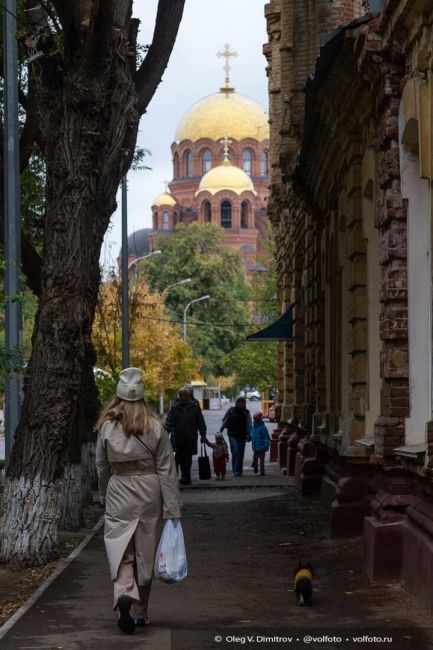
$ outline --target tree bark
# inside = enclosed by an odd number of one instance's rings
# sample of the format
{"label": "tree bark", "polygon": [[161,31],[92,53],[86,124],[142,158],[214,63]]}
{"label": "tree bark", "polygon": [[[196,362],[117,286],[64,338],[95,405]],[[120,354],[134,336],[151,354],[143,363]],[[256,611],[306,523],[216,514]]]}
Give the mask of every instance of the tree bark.
{"label": "tree bark", "polygon": [[85,361],[83,366],[80,392],[69,444],[67,461],[61,486],[59,528],[71,531],[79,529],[82,522],[82,505],[93,501],[92,482],[96,477],[95,456],[95,447],[96,435],[93,429],[99,409],[98,391],[95,385],[93,369],[96,362],[96,355],[92,345],[86,352]]}
{"label": "tree bark", "polygon": [[[146,86],[146,77],[135,82],[130,58],[135,56],[128,40],[132,4],[129,0],[77,1],[55,3],[61,13],[65,50],[59,49],[59,40],[46,33],[37,46],[46,54],[31,65],[47,174],[45,231],[40,298],[32,340],[32,351],[22,413],[8,470],[0,525],[4,533],[0,543],[0,559],[11,563],[36,566],[48,562],[56,555],[57,521],[60,509],[59,489],[63,475],[82,382],[84,361],[91,344],[91,331],[100,278],[99,257],[104,234],[116,205],[115,198],[119,183],[132,161],[140,116],[148,104],[138,102]],[[160,79],[168,59],[166,47],[174,42],[180,20],[179,11],[174,11],[175,20],[167,20],[166,31],[175,37],[161,42],[161,64],[155,61]],[[173,8],[183,7],[184,0],[171,0]],[[37,12],[32,12],[32,20],[37,21]]]}

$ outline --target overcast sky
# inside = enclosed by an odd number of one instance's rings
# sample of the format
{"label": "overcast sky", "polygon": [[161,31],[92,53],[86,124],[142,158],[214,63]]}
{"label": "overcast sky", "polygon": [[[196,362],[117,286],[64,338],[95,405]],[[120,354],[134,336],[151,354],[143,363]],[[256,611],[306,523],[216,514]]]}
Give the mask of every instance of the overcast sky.
{"label": "overcast sky", "polygon": [[[231,81],[237,91],[255,99],[268,109],[267,93],[266,62],[262,52],[262,45],[267,41],[266,24],[264,17],[265,0],[186,0],[186,6],[176,42],[166,71],[146,114],[141,119],[138,145],[150,150],[152,155],[145,161],[152,171],[130,171],[128,175],[128,233],[151,225],[151,206],[155,197],[164,191],[164,180],[172,180],[171,146],[177,126],[183,115],[192,105],[205,96],[217,92],[224,81],[223,60],[215,55],[228,42],[239,55],[231,60]],[[101,262],[104,266],[112,265],[119,254],[121,237],[120,192],[118,198],[119,208],[114,215],[102,249]],[[134,3],[134,16],[141,18],[139,40],[142,44],[151,43],[157,0],[139,0]]]}

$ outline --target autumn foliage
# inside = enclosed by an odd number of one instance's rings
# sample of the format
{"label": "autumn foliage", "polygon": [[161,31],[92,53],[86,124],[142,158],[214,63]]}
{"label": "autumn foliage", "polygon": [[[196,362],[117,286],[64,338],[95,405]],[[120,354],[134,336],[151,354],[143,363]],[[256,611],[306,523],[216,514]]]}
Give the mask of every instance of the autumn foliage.
{"label": "autumn foliage", "polygon": [[[173,321],[166,309],[163,294],[151,292],[146,282],[141,278],[130,278],[129,314],[129,325],[130,357],[131,365],[142,369],[146,395],[147,399],[156,400],[161,391],[169,395],[175,393],[180,386],[192,380],[200,368],[200,362],[193,358],[190,346],[181,341],[179,327]],[[121,285],[114,275],[100,287],[100,296],[96,311],[92,335],[97,354],[98,366],[116,377],[121,368],[121,346],[122,342],[121,319]]]}

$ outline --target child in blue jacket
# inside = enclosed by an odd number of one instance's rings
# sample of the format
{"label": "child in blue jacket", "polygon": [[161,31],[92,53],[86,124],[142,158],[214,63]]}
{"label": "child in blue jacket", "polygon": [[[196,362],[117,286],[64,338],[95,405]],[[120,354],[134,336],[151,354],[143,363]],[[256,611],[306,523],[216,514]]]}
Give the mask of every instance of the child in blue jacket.
{"label": "child in blue jacket", "polygon": [[270,442],[270,435],[263,421],[263,415],[260,411],[253,414],[252,438],[252,448],[254,453],[253,460],[253,465],[254,473],[258,473],[258,465],[260,461],[260,471],[261,475],[265,475],[264,465],[265,455],[269,448]]}

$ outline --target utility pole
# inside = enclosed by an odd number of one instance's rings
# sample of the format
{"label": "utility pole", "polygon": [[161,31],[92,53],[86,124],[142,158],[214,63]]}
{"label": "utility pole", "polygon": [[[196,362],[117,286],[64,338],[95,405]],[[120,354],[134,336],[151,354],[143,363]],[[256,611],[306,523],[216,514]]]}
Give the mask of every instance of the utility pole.
{"label": "utility pole", "polygon": [[129,342],[129,316],[128,312],[129,304],[128,292],[129,294],[128,265],[128,259],[129,255],[128,240],[127,195],[127,180],[126,175],[122,178],[121,185],[121,202],[122,224],[122,257],[121,266],[122,288],[122,369],[130,367]]}
{"label": "utility pole", "polygon": [[[18,298],[20,290],[21,246],[21,227],[19,144],[18,105],[18,63],[16,33],[16,0],[5,0],[3,14],[4,33],[3,31],[4,55],[3,67],[5,100],[4,105],[4,198],[5,284],[6,313],[5,350],[7,356],[14,359],[19,366],[22,353],[22,325],[21,304]],[[5,458],[8,463],[15,433],[20,419],[21,404],[20,393],[20,372],[14,371],[7,376],[5,394]]]}

